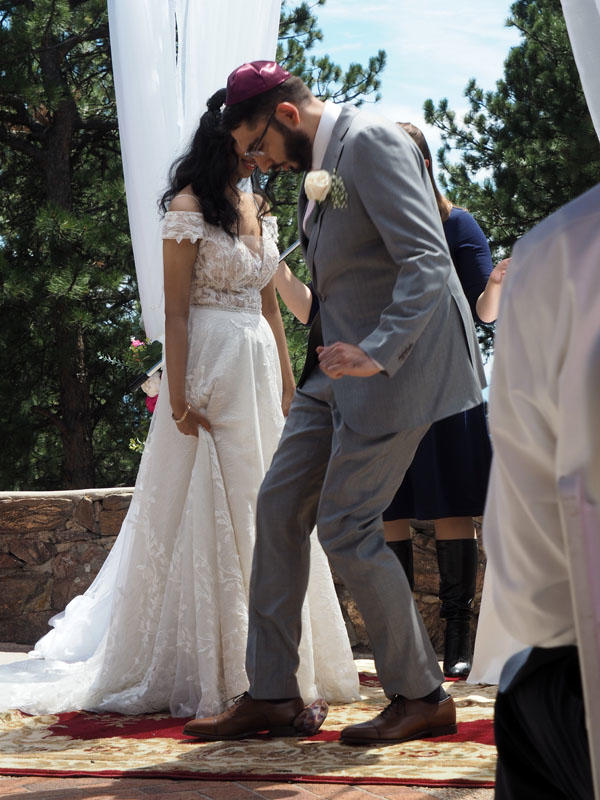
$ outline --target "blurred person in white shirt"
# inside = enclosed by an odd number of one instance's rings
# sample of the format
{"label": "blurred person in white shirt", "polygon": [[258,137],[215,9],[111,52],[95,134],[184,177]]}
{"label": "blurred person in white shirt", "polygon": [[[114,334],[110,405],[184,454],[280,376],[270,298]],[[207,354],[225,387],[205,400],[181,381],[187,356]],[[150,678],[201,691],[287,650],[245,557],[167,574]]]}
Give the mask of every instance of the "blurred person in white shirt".
{"label": "blurred person in white shirt", "polygon": [[499,755],[496,791],[497,800],[594,797],[590,751],[598,758],[598,676],[600,672],[600,487],[599,482],[600,374],[600,184],[547,218],[516,244],[501,303],[490,394],[490,424],[494,454],[484,521],[484,538],[492,580],[494,606],[506,631],[528,647],[508,659],[501,676],[496,709],[496,739]]}

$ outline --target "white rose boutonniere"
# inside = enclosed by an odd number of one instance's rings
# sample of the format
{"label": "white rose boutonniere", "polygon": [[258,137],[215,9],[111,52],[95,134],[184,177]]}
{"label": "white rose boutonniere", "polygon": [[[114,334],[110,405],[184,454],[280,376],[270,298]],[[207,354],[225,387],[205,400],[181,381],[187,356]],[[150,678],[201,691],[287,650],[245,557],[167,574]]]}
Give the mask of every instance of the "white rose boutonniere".
{"label": "white rose boutonniere", "polygon": [[326,198],[331,188],[332,182],[331,175],[325,170],[316,170],[308,173],[306,177],[304,188],[308,199],[315,202],[323,202]]}
{"label": "white rose boutonniere", "polygon": [[334,208],[343,208],[347,206],[348,199],[346,190],[342,179],[334,170],[331,174],[325,170],[315,170],[308,173],[305,180],[304,189],[308,199],[313,201],[318,204],[323,202],[328,199]]}

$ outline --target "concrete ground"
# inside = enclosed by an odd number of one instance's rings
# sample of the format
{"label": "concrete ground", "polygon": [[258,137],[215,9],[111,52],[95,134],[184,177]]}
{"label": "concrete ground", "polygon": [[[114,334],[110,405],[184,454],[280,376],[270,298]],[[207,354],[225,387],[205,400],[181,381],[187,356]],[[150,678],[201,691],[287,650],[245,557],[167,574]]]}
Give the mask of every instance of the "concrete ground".
{"label": "concrete ground", "polygon": [[[124,778],[85,778],[9,777],[0,776],[0,797],[9,800],[163,800],[272,800],[399,800],[492,800],[494,793],[493,789],[434,788],[373,785],[353,786],[344,784],[243,781],[238,782]],[[28,646],[0,643],[0,663],[6,663],[25,657]]]}

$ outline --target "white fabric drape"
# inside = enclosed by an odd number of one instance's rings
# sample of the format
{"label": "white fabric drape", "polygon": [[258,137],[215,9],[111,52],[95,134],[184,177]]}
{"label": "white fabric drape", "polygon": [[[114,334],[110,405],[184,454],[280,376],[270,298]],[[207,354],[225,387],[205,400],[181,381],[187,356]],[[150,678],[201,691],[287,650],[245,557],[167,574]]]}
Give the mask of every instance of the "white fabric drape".
{"label": "white fabric drape", "polygon": [[122,156],[130,226],[143,318],[147,336],[152,340],[162,338],[164,330],[164,308],[160,222],[157,201],[165,190],[169,166],[185,148],[197,125],[209,96],[224,85],[230,71],[244,61],[275,58],[281,0],[183,0],[108,0],[109,27]]}
{"label": "white fabric drape", "polygon": [[563,11],[572,48],[583,88],[596,132],[600,138],[600,0],[561,0]]}
{"label": "white fabric drape", "polygon": [[[587,724],[596,797],[600,799],[600,692],[598,686],[598,669],[600,662],[600,585],[597,572],[600,560],[598,504],[600,500],[598,458],[594,452],[593,463],[587,464],[582,471],[563,480],[561,487],[565,528],[568,534],[565,538],[570,559],[571,583],[580,654],[580,665],[586,705]],[[561,0],[564,15],[573,52],[588,106],[596,132],[600,139],[600,0]],[[597,344],[594,354],[596,362],[590,369],[587,403],[588,413],[587,430],[597,437],[597,380],[600,375],[598,355],[600,348]],[[589,502],[591,496],[596,505]],[[588,412],[593,408],[594,414]]]}

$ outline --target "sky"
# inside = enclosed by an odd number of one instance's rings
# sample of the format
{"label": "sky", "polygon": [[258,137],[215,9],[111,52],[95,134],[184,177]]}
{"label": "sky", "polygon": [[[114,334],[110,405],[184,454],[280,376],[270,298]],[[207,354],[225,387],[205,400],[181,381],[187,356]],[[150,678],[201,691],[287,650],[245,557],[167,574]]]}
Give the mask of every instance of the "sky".
{"label": "sky", "polygon": [[375,108],[395,121],[410,121],[422,128],[434,154],[442,143],[438,131],[424,123],[422,111],[424,99],[431,98],[435,104],[443,97],[448,98],[450,108],[462,116],[467,109],[464,87],[472,76],[484,90],[494,89],[496,81],[503,76],[503,63],[511,47],[519,43],[520,37],[517,29],[504,27],[512,3],[508,0],[354,0],[327,0],[326,5],[314,8],[324,39],[310,52],[319,55],[327,53],[334,62],[346,67],[352,62],[367,63],[369,57],[382,48],[387,52],[387,64],[382,74],[381,100]]}

